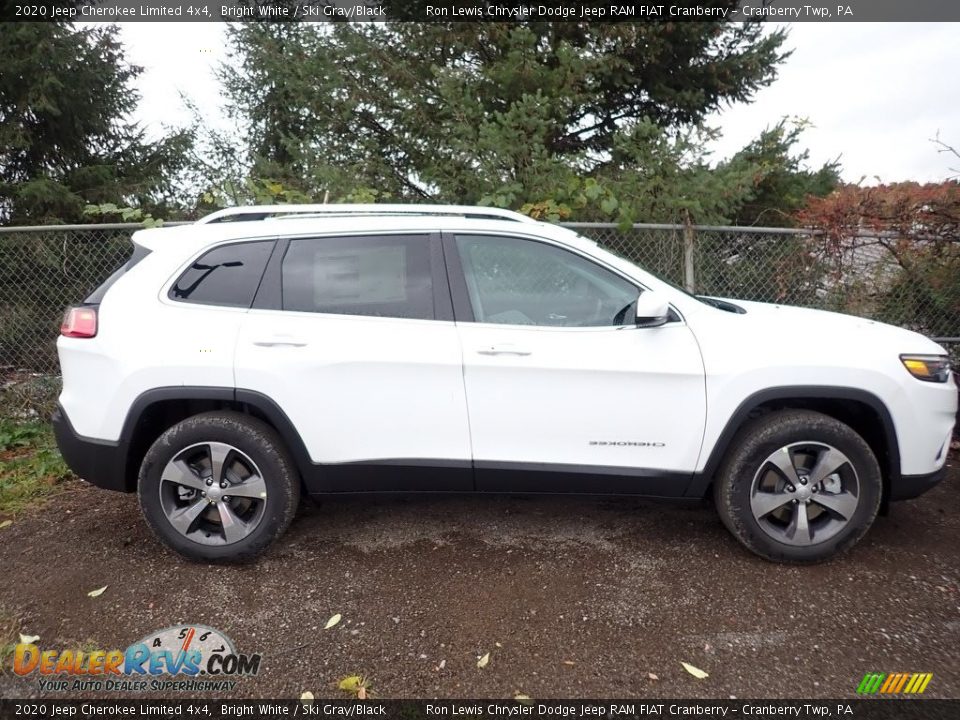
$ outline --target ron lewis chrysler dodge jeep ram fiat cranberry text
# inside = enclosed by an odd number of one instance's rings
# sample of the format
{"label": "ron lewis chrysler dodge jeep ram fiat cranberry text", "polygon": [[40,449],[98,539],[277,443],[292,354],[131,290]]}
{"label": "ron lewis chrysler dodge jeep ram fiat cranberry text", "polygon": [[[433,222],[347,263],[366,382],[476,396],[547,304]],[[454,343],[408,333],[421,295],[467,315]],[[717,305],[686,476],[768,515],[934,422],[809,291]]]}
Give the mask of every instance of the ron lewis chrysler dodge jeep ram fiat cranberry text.
{"label": "ron lewis chrysler dodge jeep ram fiat cranberry text", "polygon": [[868,320],[806,309],[692,296],[566,229],[497,209],[435,206],[325,206],[240,207],[215,213],[193,225],[136,232],[131,259],[64,319],[58,346],[64,385],[54,422],[62,455],[79,476],[101,487],[137,493],[147,522],[161,540],[187,557],[230,561],[255,556],[286,529],[302,494],[380,491],[588,492],[699,499],[711,493],[724,524],[746,547],[768,559],[799,562],[819,560],[851,546],[867,531],[884,502],[918,496],[942,478],[957,406],[957,390],[944,349],[919,334]]}

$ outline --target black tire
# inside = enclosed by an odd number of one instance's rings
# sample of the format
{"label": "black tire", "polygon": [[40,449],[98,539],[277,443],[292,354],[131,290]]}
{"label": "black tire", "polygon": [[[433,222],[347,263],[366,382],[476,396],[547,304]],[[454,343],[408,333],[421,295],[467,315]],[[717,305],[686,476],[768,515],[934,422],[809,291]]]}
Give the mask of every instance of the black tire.
{"label": "black tire", "polygon": [[[138,496],[141,510],[152,531],[166,545],[189,559],[207,562],[244,562],[256,557],[287,529],[296,511],[300,495],[300,479],[294,463],[280,437],[269,425],[255,418],[238,412],[224,411],[200,414],[179,422],[161,435],[146,453],[139,473]],[[210,545],[195,541],[175,528],[168,517],[161,496],[161,477],[168,463],[188,448],[205,443],[224,443],[238,450],[255,463],[265,486],[267,495],[255,526],[244,538],[228,544]]]}
{"label": "black tire", "polygon": [[[766,414],[752,421],[740,431],[731,446],[714,483],[715,505],[724,524],[741,543],[754,553],[771,561],[801,564],[816,563],[848,550],[862,538],[876,517],[882,499],[882,475],[874,453],[861,436],[844,423],[820,413],[802,410],[784,410]],[[841,528],[818,543],[814,531],[812,544],[796,545],[781,541],[771,535],[770,524],[755,517],[751,502],[755,479],[763,468],[769,468],[768,460],[787,446],[802,446],[806,444],[830,446],[843,454],[856,474],[857,491],[855,508]],[[786,504],[775,512],[785,514],[796,513],[796,505]],[[831,512],[823,516],[822,522],[840,523]],[[814,504],[817,513],[824,512],[822,508]],[[807,477],[801,475],[806,486]],[[816,503],[816,495],[809,501]]]}

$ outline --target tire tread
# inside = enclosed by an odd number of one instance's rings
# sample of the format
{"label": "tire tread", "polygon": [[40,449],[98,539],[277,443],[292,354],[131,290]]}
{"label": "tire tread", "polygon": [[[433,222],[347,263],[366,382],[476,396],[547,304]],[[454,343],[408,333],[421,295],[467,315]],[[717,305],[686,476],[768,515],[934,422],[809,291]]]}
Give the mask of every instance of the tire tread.
{"label": "tire tread", "polygon": [[[260,554],[289,527],[297,510],[300,494],[300,478],[294,462],[282,439],[272,427],[257,418],[240,412],[223,410],[202,413],[183,420],[165,431],[153,444],[146,454],[140,468],[137,493],[142,512],[153,534],[167,546],[192,560],[219,563],[242,563],[251,561]],[[153,496],[160,477],[153,478],[157,467],[162,469],[172,456],[185,446],[202,441],[196,438],[211,433],[225,433],[242,438],[242,442],[252,444],[255,453],[262,454],[279,469],[270,482],[270,497],[280,497],[281,501],[272,514],[263,518],[260,526],[247,538],[230,546],[207,546],[192,542],[168,527],[157,499]],[[250,448],[240,448],[249,454]]]}
{"label": "tire tread", "polygon": [[[882,480],[879,465],[873,452],[865,440],[847,425],[825,414],[807,410],[782,410],[768,413],[752,420],[744,426],[734,439],[714,483],[714,501],[722,522],[738,541],[755,554],[775,562],[795,564],[813,564],[847,551],[861,539],[869,529],[879,510],[882,497]],[[765,446],[808,440],[815,441],[825,435],[853,449],[860,461],[857,471],[861,486],[861,502],[849,524],[837,536],[811,548],[796,547],[777,542],[764,533],[753,517],[749,505],[749,492],[756,469],[751,465]]]}

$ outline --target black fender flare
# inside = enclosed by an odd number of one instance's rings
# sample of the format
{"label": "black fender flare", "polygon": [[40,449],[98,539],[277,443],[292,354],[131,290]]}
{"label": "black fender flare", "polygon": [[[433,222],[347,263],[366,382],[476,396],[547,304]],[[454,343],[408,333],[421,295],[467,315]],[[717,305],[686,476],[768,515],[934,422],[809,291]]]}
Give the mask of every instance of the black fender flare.
{"label": "black fender flare", "polygon": [[[241,388],[201,386],[170,386],[147,390],[137,397],[130,407],[121,432],[120,445],[130,453],[135,432],[148,408],[156,403],[173,400],[210,400],[244,404],[255,409],[275,428],[290,452],[299,472],[303,478],[309,477],[313,466],[308,452],[301,436],[287,415],[273,399],[259,392]],[[137,468],[131,468],[130,464],[134,459],[128,456],[126,477],[136,477]]]}
{"label": "black fender flare", "polygon": [[885,468],[882,457],[878,459],[890,485],[899,481],[901,471],[899,445],[892,417],[884,402],[874,394],[861,388],[837,386],[804,386],[780,386],[761,390],[747,397],[731,415],[713,447],[703,470],[694,475],[684,495],[701,499],[706,493],[735,436],[746,422],[751,412],[760,406],[772,401],[800,399],[805,400],[844,400],[860,402],[871,408],[880,419],[887,447],[887,460]]}

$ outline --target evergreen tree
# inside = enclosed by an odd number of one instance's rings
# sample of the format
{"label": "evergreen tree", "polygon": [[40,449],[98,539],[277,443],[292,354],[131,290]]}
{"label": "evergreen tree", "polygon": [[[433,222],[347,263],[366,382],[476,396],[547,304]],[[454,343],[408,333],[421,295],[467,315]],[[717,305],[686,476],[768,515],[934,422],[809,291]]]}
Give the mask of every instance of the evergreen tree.
{"label": "evergreen tree", "polygon": [[129,85],[142,69],[125,62],[116,26],[96,26],[79,29],[63,23],[0,23],[0,121],[0,220],[7,223],[82,222],[86,204],[114,203],[166,214],[164,206],[174,200],[173,178],[184,165],[191,137],[181,132],[156,143],[147,142],[142,131],[128,119],[139,98]]}
{"label": "evergreen tree", "polygon": [[[775,67],[782,57],[783,32],[764,33],[757,23],[524,23],[497,23],[243,24],[228,28],[232,59],[222,74],[230,112],[249,132],[254,174],[296,183],[308,195],[342,196],[363,187],[390,198],[494,203],[515,206],[552,197],[557,188],[569,188],[576,178],[619,177],[632,169],[649,173],[652,167],[677,162],[689,149],[676,130],[695,128],[705,115],[727,102],[742,101],[775,78]],[[639,165],[650,160],[650,148],[659,151],[650,168]],[[653,141],[640,148],[637,140],[653,136]]]}
{"label": "evergreen tree", "polygon": [[795,224],[795,213],[804,206],[810,196],[821,197],[828,195],[840,185],[839,161],[829,162],[814,170],[807,166],[809,151],[793,152],[806,123],[782,121],[765,131],[732,159],[731,163],[742,163],[756,168],[754,187],[749,198],[737,210],[732,219],[736,224],[786,226]]}

